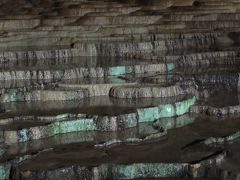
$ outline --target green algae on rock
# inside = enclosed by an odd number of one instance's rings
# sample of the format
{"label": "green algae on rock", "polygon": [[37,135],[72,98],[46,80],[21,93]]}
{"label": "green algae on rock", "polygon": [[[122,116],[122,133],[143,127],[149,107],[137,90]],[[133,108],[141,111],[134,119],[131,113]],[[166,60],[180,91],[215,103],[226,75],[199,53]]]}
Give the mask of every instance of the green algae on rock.
{"label": "green algae on rock", "polygon": [[31,80],[35,79],[40,80],[63,80],[81,78],[96,78],[116,76],[127,74],[150,73],[152,72],[157,73],[164,73],[173,69],[174,69],[174,65],[170,64],[148,64],[144,63],[146,64],[127,65],[123,66],[103,67],[76,67],[72,68],[66,67],[66,69],[49,69],[41,70],[43,69],[35,70],[36,69],[30,70],[10,70],[0,71],[0,80]]}
{"label": "green algae on rock", "polygon": [[[4,139],[5,143],[12,143],[23,142],[31,140],[45,138],[53,136],[59,134],[82,131],[115,131],[122,130],[128,128],[136,127],[138,123],[147,122],[151,122],[160,118],[167,117],[173,117],[177,115],[182,115],[188,112],[189,108],[195,103],[196,98],[194,97],[178,102],[173,105],[174,109],[174,113],[171,114],[167,113],[165,114],[160,112],[166,112],[169,108],[169,104],[165,105],[161,105],[157,107],[137,108],[135,113],[124,114],[116,116],[94,116],[91,118],[87,118],[86,119],[87,115],[80,114],[80,116],[76,115],[69,115],[65,114],[60,120],[58,114],[55,118],[56,122],[53,121],[52,123],[45,126],[33,127],[26,129],[22,129],[17,131],[13,131],[9,130],[4,131]],[[175,113],[181,110],[179,114]],[[178,105],[182,103],[184,105]]]}
{"label": "green algae on rock", "polygon": [[189,117],[188,115],[184,115],[182,116],[171,118],[161,118],[155,121],[150,123],[150,122],[139,123],[138,126],[139,137],[131,137],[124,139],[113,139],[109,141],[100,144],[96,144],[95,147],[103,147],[107,148],[118,144],[129,144],[133,143],[133,144],[137,143],[137,144],[145,142],[150,142],[158,139],[166,135],[167,135],[167,130],[183,127],[191,124],[194,123],[195,119],[194,117]]}
{"label": "green algae on rock", "polygon": [[69,145],[76,143],[93,143],[96,148],[110,148],[113,146],[124,144],[137,144],[155,141],[160,141],[166,138],[163,136],[167,135],[167,130],[183,127],[194,123],[195,118],[190,116],[187,114],[179,117],[167,118],[162,118],[154,122],[139,123],[136,127],[131,128],[120,131],[109,132],[101,131],[103,132],[95,131],[83,131],[63,134],[59,134],[48,138],[36,140],[29,142],[23,142],[19,144],[10,144],[7,148],[3,147],[3,151],[0,157],[0,160],[6,159],[7,157],[11,157],[15,156],[19,154],[23,154],[27,155],[29,152],[36,151],[41,151],[45,149],[49,149],[54,148],[58,146]]}
{"label": "green algae on rock", "polygon": [[131,179],[145,177],[176,177],[183,176],[185,171],[186,166],[185,168],[183,165],[177,164],[134,164],[130,165],[122,165],[113,166],[112,172],[114,180],[115,179]]}
{"label": "green algae on rock", "polygon": [[160,118],[167,117],[172,117],[178,115],[182,115],[188,112],[190,107],[195,104],[196,100],[195,96],[194,96],[191,98],[186,100],[180,101],[182,102],[177,102],[174,104],[170,104],[160,105],[157,107],[151,108],[153,107],[147,108],[137,109],[139,120],[139,122],[142,122],[153,121]]}
{"label": "green algae on rock", "polygon": [[183,100],[185,101],[175,103],[176,115],[181,115],[187,112],[188,112],[190,107],[195,104],[196,100],[196,99],[195,95],[193,98],[187,100]]}
{"label": "green algae on rock", "polygon": [[8,180],[10,176],[10,172],[11,164],[10,163],[6,163],[4,164],[0,164],[0,179],[3,180]]}

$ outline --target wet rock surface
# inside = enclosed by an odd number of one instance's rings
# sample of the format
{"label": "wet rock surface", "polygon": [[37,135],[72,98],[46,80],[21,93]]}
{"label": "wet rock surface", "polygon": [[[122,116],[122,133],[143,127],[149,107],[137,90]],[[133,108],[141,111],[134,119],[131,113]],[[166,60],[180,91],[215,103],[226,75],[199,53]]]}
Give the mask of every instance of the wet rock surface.
{"label": "wet rock surface", "polygon": [[240,74],[239,34],[240,24],[240,0],[234,0],[109,0],[103,1],[81,0],[0,0],[0,180],[52,180],[60,179],[67,180],[84,179],[89,180],[110,179],[205,179],[238,180],[240,176],[240,143],[240,104],[239,100]]}

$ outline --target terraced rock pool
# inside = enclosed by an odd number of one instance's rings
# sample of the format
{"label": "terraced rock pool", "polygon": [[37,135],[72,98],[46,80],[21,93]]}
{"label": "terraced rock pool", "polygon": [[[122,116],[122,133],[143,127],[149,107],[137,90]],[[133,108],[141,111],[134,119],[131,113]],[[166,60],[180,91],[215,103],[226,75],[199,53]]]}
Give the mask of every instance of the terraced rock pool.
{"label": "terraced rock pool", "polygon": [[240,0],[64,0],[0,0],[0,180],[77,180],[132,179],[160,179],[179,180],[183,179],[204,180],[240,180],[240,42]]}

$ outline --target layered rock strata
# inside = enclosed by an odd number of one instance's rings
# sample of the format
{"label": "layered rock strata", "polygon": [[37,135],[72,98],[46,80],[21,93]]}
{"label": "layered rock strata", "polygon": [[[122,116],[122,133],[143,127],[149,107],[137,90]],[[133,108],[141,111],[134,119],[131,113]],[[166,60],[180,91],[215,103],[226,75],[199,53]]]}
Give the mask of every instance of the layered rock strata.
{"label": "layered rock strata", "polygon": [[240,174],[239,153],[240,123],[239,118],[240,110],[238,90],[240,86],[239,68],[240,60],[239,48],[240,38],[240,0],[128,0],[108,0],[104,1],[84,0],[0,0],[0,180],[11,179],[17,180],[58,179],[125,179],[176,178],[237,180]]}

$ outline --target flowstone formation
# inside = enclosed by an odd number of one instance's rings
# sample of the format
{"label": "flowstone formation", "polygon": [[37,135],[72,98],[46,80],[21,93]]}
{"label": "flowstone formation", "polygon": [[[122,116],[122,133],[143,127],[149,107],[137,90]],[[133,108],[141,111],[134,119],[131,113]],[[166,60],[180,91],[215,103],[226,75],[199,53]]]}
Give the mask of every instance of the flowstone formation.
{"label": "flowstone formation", "polygon": [[135,179],[203,179],[240,180],[240,107],[238,89],[240,85],[239,73],[240,55],[240,0],[107,0],[103,1],[91,0],[0,0],[0,180],[64,180]]}

